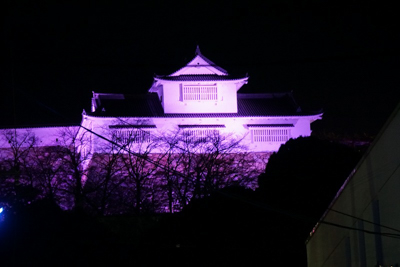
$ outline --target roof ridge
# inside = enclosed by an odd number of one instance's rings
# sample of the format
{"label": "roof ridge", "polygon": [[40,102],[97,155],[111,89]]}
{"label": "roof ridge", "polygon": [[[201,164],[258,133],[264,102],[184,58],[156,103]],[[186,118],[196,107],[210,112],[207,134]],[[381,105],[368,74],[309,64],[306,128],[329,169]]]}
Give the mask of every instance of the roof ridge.
{"label": "roof ridge", "polygon": [[195,55],[201,55],[201,51],[200,50],[199,45],[197,45],[195,53]]}
{"label": "roof ridge", "polygon": [[176,76],[178,75],[174,75],[179,72],[185,68],[192,67],[198,67],[198,65],[188,65],[191,63],[197,59],[195,58],[200,58],[208,64],[209,65],[201,65],[204,67],[211,67],[218,71],[222,73],[223,74],[215,74],[219,76],[224,76],[228,75],[228,72],[226,70],[219,66],[209,59],[202,54],[198,45],[197,45],[195,53],[195,57],[187,63],[182,67],[176,71],[171,74],[167,75],[168,76]]}
{"label": "roof ridge", "polygon": [[228,71],[219,66],[209,59],[203,55],[201,54],[197,55],[199,56],[211,66],[226,74],[227,75],[229,75]]}

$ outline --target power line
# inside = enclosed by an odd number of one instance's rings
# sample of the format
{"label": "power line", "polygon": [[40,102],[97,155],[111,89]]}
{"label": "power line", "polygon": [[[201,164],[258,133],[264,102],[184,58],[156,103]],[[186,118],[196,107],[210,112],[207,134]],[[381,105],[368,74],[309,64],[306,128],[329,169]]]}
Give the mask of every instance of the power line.
{"label": "power line", "polygon": [[[221,194],[225,195],[229,197],[238,199],[244,202],[263,209],[276,212],[295,219],[304,221],[309,222],[315,222],[316,220],[309,217],[298,214],[280,209],[270,207],[262,203],[258,203],[235,195],[216,191]],[[167,168],[158,162],[156,162],[140,154],[135,153],[123,146],[93,131],[81,125],[79,127],[114,145],[118,146],[120,148],[130,154],[141,158],[156,166],[179,175],[180,177],[189,178],[184,174],[175,170]],[[321,220],[316,224],[324,224],[346,229],[351,230],[364,232],[370,234],[379,235],[393,238],[400,239],[400,234],[384,233],[366,230],[347,226],[331,222]],[[38,101],[35,97],[34,100],[54,113],[66,119],[66,117],[44,104]],[[382,226],[388,229],[400,232],[399,230],[390,227]],[[364,220],[368,223],[369,221]],[[344,214],[350,216],[352,215]],[[355,217],[357,219],[361,219],[359,218]]]}
{"label": "power line", "polygon": [[[276,212],[291,218],[302,221],[312,223],[316,221],[316,220],[310,217],[295,213],[285,210],[269,206],[263,203],[257,202],[252,200],[246,199],[240,196],[219,191],[214,191],[220,194],[224,195],[230,198],[236,199],[249,204],[253,206],[261,208],[265,210]],[[350,230],[365,232],[365,233],[384,236],[393,238],[400,239],[400,234],[386,233],[371,231],[343,225],[331,222],[321,220],[316,224],[324,224]],[[393,229],[396,231],[400,232],[399,230]]]}
{"label": "power line", "polygon": [[395,231],[400,233],[400,230],[390,227],[386,226],[376,223],[375,223],[371,221],[360,218],[346,213],[342,212],[329,208],[328,209],[332,211],[343,215],[346,216],[362,221],[375,225],[380,226],[380,227]]}

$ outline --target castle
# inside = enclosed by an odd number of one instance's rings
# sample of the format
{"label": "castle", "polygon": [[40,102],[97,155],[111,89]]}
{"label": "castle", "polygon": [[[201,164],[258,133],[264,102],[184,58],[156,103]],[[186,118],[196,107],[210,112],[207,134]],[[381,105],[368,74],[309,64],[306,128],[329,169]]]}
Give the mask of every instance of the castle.
{"label": "castle", "polygon": [[[311,134],[310,123],[323,117],[321,113],[304,113],[296,103],[290,93],[239,94],[240,88],[248,82],[248,77],[233,77],[225,70],[215,64],[204,56],[197,47],[195,57],[185,66],[170,75],[160,76],[155,76],[152,86],[145,95],[129,95],[93,92],[91,112],[83,112],[82,126],[99,133],[108,128],[135,135],[139,130],[141,138],[135,138],[134,142],[144,142],[151,133],[176,131],[180,129],[199,137],[203,137],[210,133],[233,134],[237,137],[243,137],[243,142],[251,152],[270,152],[277,151],[281,145],[291,138],[296,138],[300,136],[307,136]],[[89,147],[92,153],[96,151],[96,141]]]}
{"label": "castle", "polygon": [[[281,145],[291,138],[311,135],[311,122],[322,118],[321,112],[305,113],[296,103],[291,93],[242,94],[237,92],[248,82],[248,76],[234,77],[205,57],[197,46],[194,58],[185,66],[170,75],[156,76],[147,94],[137,95],[93,92],[90,111],[83,111],[81,124],[73,127],[40,127],[3,129],[1,147],[27,148],[40,147],[46,152],[33,160],[42,161],[54,152],[50,147],[63,147],[54,158],[48,160],[52,168],[63,165],[50,179],[46,185],[52,196],[56,195],[52,187],[55,183],[58,187],[59,201],[66,208],[76,205],[82,194],[87,194],[85,199],[92,199],[90,205],[100,205],[104,213],[127,212],[119,203],[141,210],[152,205],[151,210],[172,212],[181,209],[193,196],[205,196],[212,190],[234,184],[255,188],[257,184],[256,177],[264,170],[266,161],[271,153],[277,151]],[[21,165],[2,149],[2,160],[8,159],[11,167],[3,167],[13,169]],[[66,188],[70,188],[71,196],[65,196]],[[37,164],[28,168],[37,168],[42,165]],[[60,151],[67,153],[61,156]],[[61,178],[66,182],[60,183]]]}

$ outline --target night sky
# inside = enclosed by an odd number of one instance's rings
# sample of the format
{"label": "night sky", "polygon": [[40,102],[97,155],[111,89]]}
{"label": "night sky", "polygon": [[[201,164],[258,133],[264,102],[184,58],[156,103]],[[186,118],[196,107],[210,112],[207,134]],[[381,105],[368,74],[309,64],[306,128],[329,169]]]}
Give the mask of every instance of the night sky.
{"label": "night sky", "polygon": [[186,64],[194,57],[196,45],[200,46],[202,53],[233,75],[250,75],[249,84],[243,87],[239,92],[279,92],[292,91],[303,109],[324,110],[324,119],[313,126],[314,131],[355,134],[376,134],[379,129],[400,100],[399,80],[399,32],[397,28],[396,9],[379,1],[289,1],[285,0],[265,1],[203,1],[161,2],[107,1],[111,3],[88,1],[18,1],[7,0],[0,9],[3,22],[1,60],[1,105],[0,126],[80,123],[82,108],[89,110],[92,91],[118,93],[145,93],[150,88],[154,74],[170,74]]}

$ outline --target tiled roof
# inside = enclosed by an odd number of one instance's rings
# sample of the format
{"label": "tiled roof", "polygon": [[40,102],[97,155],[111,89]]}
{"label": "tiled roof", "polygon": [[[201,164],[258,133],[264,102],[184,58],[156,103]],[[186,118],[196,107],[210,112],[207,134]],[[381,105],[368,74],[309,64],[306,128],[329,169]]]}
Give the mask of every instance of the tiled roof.
{"label": "tiled roof", "polygon": [[151,117],[178,118],[203,118],[226,117],[254,117],[277,116],[287,116],[316,115],[322,112],[313,112],[309,113],[301,111],[300,107],[296,103],[290,93],[268,94],[237,94],[238,113],[203,113],[181,114],[165,114],[156,93],[149,93],[142,95],[126,95],[122,98],[115,99],[105,98],[99,97],[96,112],[87,112],[88,115],[100,117]]}
{"label": "tiled roof", "polygon": [[271,116],[282,115],[300,115],[301,111],[300,107],[296,104],[291,94],[289,93],[279,94],[238,94],[238,113],[241,116],[266,116],[273,115]]}
{"label": "tiled roof", "polygon": [[87,114],[103,117],[160,117],[164,115],[163,109],[156,93],[149,93],[149,94],[139,95],[124,95],[123,94],[124,98],[112,99],[110,98],[104,99],[100,96],[98,100],[98,106],[96,112]]}
{"label": "tiled roof", "polygon": [[158,79],[170,81],[215,81],[234,80],[239,80],[247,77],[233,77],[229,75],[224,75],[208,74],[210,75],[204,74],[200,74],[202,75],[189,75],[169,76],[157,76],[154,78]]}

